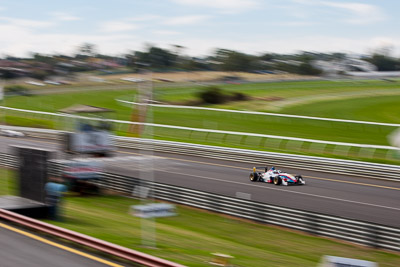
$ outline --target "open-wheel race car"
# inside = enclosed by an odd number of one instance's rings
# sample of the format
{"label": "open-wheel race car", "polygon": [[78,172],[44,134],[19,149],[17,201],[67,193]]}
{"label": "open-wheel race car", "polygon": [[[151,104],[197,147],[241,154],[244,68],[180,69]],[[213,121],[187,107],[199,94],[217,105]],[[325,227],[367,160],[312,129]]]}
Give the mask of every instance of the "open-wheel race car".
{"label": "open-wheel race car", "polygon": [[0,135],[4,136],[13,137],[21,137],[26,136],[21,132],[13,130],[3,129],[5,130],[0,130]]}
{"label": "open-wheel race car", "polygon": [[[249,177],[250,181],[255,182],[259,181],[260,182],[273,183],[276,185],[303,185],[305,184],[305,180],[303,179],[301,175],[294,175],[284,172],[277,170],[273,167],[271,167],[268,171],[268,167],[253,167],[253,171],[250,173]],[[263,171],[256,170],[259,169],[263,169]]]}

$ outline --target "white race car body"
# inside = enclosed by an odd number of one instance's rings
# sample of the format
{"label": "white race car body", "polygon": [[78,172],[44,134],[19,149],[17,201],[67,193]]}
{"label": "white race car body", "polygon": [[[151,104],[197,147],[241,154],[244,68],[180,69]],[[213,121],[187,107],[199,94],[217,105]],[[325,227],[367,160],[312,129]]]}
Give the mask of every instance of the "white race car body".
{"label": "white race car body", "polygon": [[277,170],[271,169],[264,172],[256,172],[254,168],[252,175],[251,173],[250,176],[250,180],[253,181],[257,181],[269,183],[273,183],[277,185],[281,184],[284,185],[290,185],[292,184],[303,185],[306,183],[305,182],[301,175],[294,175]]}

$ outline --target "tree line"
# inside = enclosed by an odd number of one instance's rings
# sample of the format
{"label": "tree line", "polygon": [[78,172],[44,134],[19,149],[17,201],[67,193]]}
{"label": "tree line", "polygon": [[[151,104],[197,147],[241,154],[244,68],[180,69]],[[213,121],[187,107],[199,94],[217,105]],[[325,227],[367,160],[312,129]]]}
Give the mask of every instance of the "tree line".
{"label": "tree line", "polygon": [[[135,51],[119,56],[111,56],[98,53],[95,44],[83,44],[73,56],[63,55],[46,55],[33,52],[30,58],[20,58],[7,56],[0,61],[15,62],[22,64],[20,68],[0,66],[0,74],[4,78],[11,78],[21,75],[28,75],[41,80],[50,75],[63,74],[70,74],[75,72],[95,70],[114,70],[119,67],[125,67],[131,71],[136,72],[146,69],[163,72],[168,71],[228,71],[266,73],[293,73],[303,75],[322,75],[322,71],[312,63],[317,60],[332,61],[345,60],[349,55],[341,53],[325,53],[303,52],[292,54],[265,53],[257,55],[253,55],[222,48],[217,49],[210,55],[203,57],[192,57],[184,54],[184,47],[175,44],[171,49],[167,49],[149,45],[144,51]],[[360,58],[376,66],[378,71],[400,71],[400,59],[388,55],[384,53],[372,53],[374,54],[361,56]]]}

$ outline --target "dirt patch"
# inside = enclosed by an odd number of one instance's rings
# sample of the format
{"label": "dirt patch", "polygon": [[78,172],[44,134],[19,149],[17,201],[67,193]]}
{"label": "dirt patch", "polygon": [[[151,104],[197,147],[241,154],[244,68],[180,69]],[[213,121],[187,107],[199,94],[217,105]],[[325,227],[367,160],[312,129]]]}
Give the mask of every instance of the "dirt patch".
{"label": "dirt patch", "polygon": [[161,104],[164,104],[174,105],[181,106],[200,106],[204,104],[204,102],[200,100],[186,100],[188,101],[184,101],[176,102],[168,101],[164,103]]}
{"label": "dirt patch", "polygon": [[[159,73],[155,72],[150,74],[147,74],[146,78],[151,77],[154,81],[159,82],[171,83],[174,82],[203,82],[222,81],[226,77],[236,77],[236,79],[241,80],[261,81],[270,80],[286,80],[309,79],[313,77],[310,77],[292,74],[261,74],[241,72],[232,72],[210,71],[197,71],[187,72],[181,71],[183,72],[175,72]],[[130,73],[132,74],[121,74],[101,76],[102,79],[107,80],[114,80],[124,78],[138,78],[136,79],[144,78],[143,74]]]}
{"label": "dirt patch", "polygon": [[275,96],[270,96],[268,97],[255,97],[252,99],[256,100],[271,101],[280,101],[285,99],[286,98]]}

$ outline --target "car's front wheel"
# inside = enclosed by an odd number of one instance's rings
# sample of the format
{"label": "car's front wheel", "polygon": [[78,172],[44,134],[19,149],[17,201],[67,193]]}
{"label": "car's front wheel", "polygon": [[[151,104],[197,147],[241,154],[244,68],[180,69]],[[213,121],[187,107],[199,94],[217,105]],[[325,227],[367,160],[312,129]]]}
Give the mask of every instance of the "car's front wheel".
{"label": "car's front wheel", "polygon": [[273,182],[274,180],[274,184],[276,185],[280,185],[282,182],[282,181],[281,177],[277,176],[275,176]]}
{"label": "car's front wheel", "polygon": [[259,178],[258,173],[252,172],[254,173],[250,173],[249,179],[251,180],[249,181],[256,182],[260,179]]}
{"label": "car's front wheel", "polygon": [[299,176],[296,176],[297,180],[297,184],[302,185],[306,184],[305,183],[305,182],[301,175],[297,175]]}

